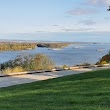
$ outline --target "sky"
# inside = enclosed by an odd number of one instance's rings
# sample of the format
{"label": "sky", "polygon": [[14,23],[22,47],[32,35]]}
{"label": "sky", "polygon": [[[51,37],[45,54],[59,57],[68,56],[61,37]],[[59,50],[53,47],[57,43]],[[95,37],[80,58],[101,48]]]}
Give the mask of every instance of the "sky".
{"label": "sky", "polygon": [[[110,41],[110,11],[107,11],[110,5],[110,0],[0,0],[0,39],[11,39],[32,40],[60,40],[69,41],[74,40],[78,41],[87,40],[87,38],[91,38],[89,39],[95,41]],[[92,37],[87,37],[90,36]]]}

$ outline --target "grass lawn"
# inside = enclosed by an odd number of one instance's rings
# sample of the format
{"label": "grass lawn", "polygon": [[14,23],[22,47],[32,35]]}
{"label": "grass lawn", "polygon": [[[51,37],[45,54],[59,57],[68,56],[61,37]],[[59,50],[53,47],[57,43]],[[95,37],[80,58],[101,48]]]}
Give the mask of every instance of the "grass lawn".
{"label": "grass lawn", "polygon": [[88,72],[81,74],[72,75],[63,77],[61,78],[51,79],[49,80],[36,82],[28,84],[24,84],[0,89],[0,110],[110,110],[110,70],[99,70],[101,71]]}

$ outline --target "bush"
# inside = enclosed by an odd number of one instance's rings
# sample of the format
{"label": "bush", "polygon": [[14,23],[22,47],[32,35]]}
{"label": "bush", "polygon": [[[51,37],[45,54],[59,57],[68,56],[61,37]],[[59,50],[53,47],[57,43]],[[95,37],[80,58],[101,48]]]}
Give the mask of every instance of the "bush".
{"label": "bush", "polygon": [[90,63],[83,63],[81,64],[79,65],[81,66],[90,66]]}
{"label": "bush", "polygon": [[96,63],[97,65],[110,63],[110,52],[109,50],[108,54],[105,55]]}
{"label": "bush", "polygon": [[22,67],[18,66],[14,68],[7,68],[2,71],[2,73],[10,73],[19,72],[23,72],[24,70]]}
{"label": "bush", "polygon": [[[49,57],[44,54],[40,53],[35,55],[30,63],[32,64],[33,62],[33,69],[36,70],[50,69],[53,68],[54,64],[54,63],[51,59],[47,58]],[[32,65],[31,64],[31,66],[32,66]]]}
{"label": "bush", "polygon": [[65,65],[63,65],[62,68],[69,68],[69,66]]}
{"label": "bush", "polygon": [[107,62],[106,61],[102,61],[101,64],[107,64]]}
{"label": "bush", "polygon": [[25,71],[38,70],[50,69],[54,67],[54,63],[49,57],[42,53],[37,53],[39,54],[31,55],[21,56],[17,56],[17,58],[13,60],[11,60],[2,64],[1,65],[1,71],[5,72],[6,73],[17,72],[21,72],[25,70]]}

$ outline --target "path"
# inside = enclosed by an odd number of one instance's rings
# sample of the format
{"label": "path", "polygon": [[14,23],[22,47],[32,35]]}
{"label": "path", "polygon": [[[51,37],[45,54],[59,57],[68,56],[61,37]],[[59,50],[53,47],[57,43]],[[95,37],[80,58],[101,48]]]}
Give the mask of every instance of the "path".
{"label": "path", "polygon": [[50,72],[43,73],[29,74],[21,75],[6,77],[0,77],[0,88],[3,87],[8,87],[9,86],[21,84],[33,82],[43,80],[55,78],[64,76],[69,75],[76,74],[88,71],[97,70],[102,69],[106,69],[106,67],[104,68],[92,68],[88,69],[87,67],[87,69],[83,69],[69,70],[62,71]]}
{"label": "path", "polygon": [[82,69],[80,70],[70,70],[60,71],[52,72],[40,73],[34,74],[20,75],[16,76],[4,77],[0,77],[0,89],[2,87],[6,87],[14,85],[16,85],[20,84],[33,82],[43,80],[54,78],[60,77],[73,74],[76,74],[87,71],[91,71],[91,69]]}

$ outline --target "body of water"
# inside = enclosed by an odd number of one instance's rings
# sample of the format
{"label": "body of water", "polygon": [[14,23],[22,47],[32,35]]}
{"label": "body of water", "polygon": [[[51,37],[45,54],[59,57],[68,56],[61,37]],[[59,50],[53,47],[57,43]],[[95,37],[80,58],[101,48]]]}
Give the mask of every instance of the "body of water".
{"label": "body of water", "polygon": [[[104,55],[107,54],[110,49],[110,44],[73,44],[75,45],[70,45],[61,49],[57,50],[45,48],[40,48],[36,47],[35,49],[31,50],[14,51],[1,51],[0,54],[0,63],[2,63],[15,58],[17,57],[15,56],[27,54],[28,55],[30,54],[43,53],[47,55],[55,62],[57,66],[60,65],[65,65],[63,64],[72,65],[80,64],[86,62],[94,64],[95,63]],[[100,49],[103,51],[98,51],[96,50]]]}

